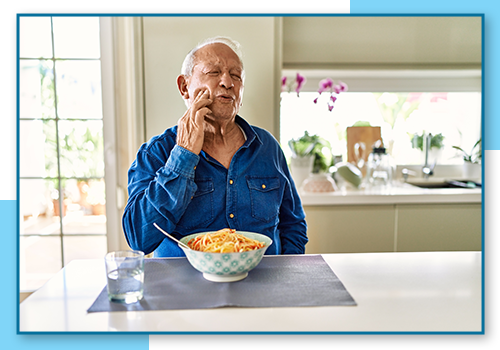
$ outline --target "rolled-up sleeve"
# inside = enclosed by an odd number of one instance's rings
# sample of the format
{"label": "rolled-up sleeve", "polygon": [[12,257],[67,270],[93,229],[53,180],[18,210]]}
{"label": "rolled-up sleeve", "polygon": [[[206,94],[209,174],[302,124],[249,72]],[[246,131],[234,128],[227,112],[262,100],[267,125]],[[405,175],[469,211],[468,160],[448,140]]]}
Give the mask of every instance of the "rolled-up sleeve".
{"label": "rolled-up sleeve", "polygon": [[129,198],[122,219],[122,223],[127,242],[132,249],[140,250],[147,254],[151,253],[166,238],[163,234],[154,228],[153,223],[156,223],[169,232],[174,231],[177,223],[184,213],[191,199],[197,188],[194,179],[196,166],[199,161],[199,156],[177,145],[173,147],[166,161],[160,159],[149,151],[147,145],[143,145],[139,151],[136,159],[132,164],[128,173],[128,188]]}

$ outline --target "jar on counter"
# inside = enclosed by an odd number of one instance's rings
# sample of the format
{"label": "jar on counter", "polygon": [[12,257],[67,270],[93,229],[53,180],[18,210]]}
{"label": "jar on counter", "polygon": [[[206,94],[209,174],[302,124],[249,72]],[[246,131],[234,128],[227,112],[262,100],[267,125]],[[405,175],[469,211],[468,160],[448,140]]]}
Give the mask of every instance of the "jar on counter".
{"label": "jar on counter", "polygon": [[366,180],[368,185],[374,187],[387,187],[391,185],[394,177],[395,171],[395,166],[391,156],[386,153],[386,149],[383,147],[374,147],[371,154],[369,155],[366,166],[367,168]]}

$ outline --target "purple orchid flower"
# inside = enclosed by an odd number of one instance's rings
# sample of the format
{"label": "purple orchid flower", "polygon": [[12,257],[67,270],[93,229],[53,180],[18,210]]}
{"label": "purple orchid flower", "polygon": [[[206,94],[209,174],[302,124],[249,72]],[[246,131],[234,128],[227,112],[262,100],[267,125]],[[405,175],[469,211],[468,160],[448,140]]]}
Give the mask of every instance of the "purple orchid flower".
{"label": "purple orchid flower", "polygon": [[306,82],[306,78],[298,73],[297,72],[296,78],[297,86],[295,90],[297,92],[297,96],[299,96],[299,93],[301,89],[305,83]]}
{"label": "purple orchid flower", "polygon": [[343,83],[345,82],[339,81],[339,85],[341,93],[342,92],[346,92],[348,89],[348,88],[347,84]]}
{"label": "purple orchid flower", "polygon": [[327,106],[330,112],[333,110],[335,102],[337,99],[336,95],[340,94],[340,92],[347,90],[347,86],[345,83],[341,82],[336,86],[331,78],[324,78],[319,83],[318,96],[313,102],[316,104],[321,94],[326,91],[330,91],[330,98],[327,104]]}
{"label": "purple orchid flower", "polygon": [[343,83],[344,82],[339,81],[339,84],[334,86],[333,88],[336,94],[340,94],[340,92],[344,92],[348,90],[348,88],[347,84]]}
{"label": "purple orchid flower", "polygon": [[319,83],[319,88],[318,93],[320,94],[325,91],[332,88],[333,84],[333,83],[332,79],[328,78],[324,78],[326,79],[322,79]]}
{"label": "purple orchid flower", "polygon": [[[335,103],[338,99],[337,95],[348,90],[348,86],[344,82],[340,81],[336,85],[331,78],[324,78],[319,83],[318,96],[312,101],[317,104],[319,97],[323,92],[328,91],[330,92],[330,97],[327,103],[328,110],[331,112],[333,110]],[[287,77],[283,76],[281,79],[281,90],[282,92],[286,90],[290,91],[293,85],[296,83],[295,91],[299,98],[299,93],[302,88],[306,82],[306,78],[299,73],[296,74],[295,82],[287,84]]]}
{"label": "purple orchid flower", "polygon": [[330,96],[330,98],[327,104],[328,108],[329,111],[331,112],[333,110],[335,102],[336,102],[337,98],[338,97],[334,96],[333,91]]}

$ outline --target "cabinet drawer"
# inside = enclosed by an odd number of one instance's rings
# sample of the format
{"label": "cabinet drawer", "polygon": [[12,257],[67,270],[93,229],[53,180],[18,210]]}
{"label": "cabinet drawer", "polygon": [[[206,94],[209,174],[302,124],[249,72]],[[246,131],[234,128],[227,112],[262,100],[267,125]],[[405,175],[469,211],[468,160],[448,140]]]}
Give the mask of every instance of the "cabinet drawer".
{"label": "cabinet drawer", "polygon": [[477,251],[481,250],[482,243],[481,238],[482,229],[481,216],[481,204],[443,204],[431,205],[397,205],[397,235],[396,250],[401,252],[418,251]]}
{"label": "cabinet drawer", "polygon": [[306,246],[306,253],[310,254],[325,253],[381,252],[394,252],[395,216],[395,207],[391,205],[383,205],[381,206],[304,206],[308,228],[309,242]]}

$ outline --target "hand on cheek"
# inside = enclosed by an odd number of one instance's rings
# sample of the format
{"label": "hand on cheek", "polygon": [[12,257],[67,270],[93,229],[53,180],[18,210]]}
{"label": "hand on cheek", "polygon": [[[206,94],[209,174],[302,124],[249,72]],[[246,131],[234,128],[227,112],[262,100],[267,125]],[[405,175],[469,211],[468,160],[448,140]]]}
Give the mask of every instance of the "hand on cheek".
{"label": "hand on cheek", "polygon": [[199,154],[202,148],[204,139],[204,131],[205,117],[213,112],[206,106],[211,105],[212,101],[209,97],[210,93],[207,89],[200,89],[195,92],[195,96],[190,106],[183,116],[178,121],[177,144],[182,147],[196,154]]}

